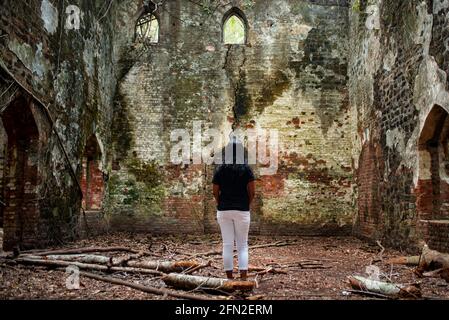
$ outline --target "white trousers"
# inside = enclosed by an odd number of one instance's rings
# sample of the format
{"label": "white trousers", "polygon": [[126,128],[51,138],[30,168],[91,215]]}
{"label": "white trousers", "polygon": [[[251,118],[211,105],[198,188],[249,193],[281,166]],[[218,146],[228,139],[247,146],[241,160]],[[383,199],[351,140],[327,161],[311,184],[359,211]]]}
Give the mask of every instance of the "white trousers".
{"label": "white trousers", "polygon": [[234,240],[236,244],[238,255],[239,270],[248,270],[248,235],[250,223],[250,211],[227,210],[229,211],[217,211],[217,220],[220,226],[223,243],[223,263],[225,271],[233,271],[233,258]]}

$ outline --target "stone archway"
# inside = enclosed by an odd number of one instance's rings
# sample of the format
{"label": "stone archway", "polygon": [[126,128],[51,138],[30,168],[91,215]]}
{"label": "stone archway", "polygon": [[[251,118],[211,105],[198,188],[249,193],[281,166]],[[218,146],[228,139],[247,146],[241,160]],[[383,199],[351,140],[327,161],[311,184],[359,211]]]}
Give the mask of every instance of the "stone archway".
{"label": "stone archway", "polygon": [[419,140],[418,148],[419,156],[419,172],[418,181],[416,189],[416,202],[420,232],[422,237],[431,248],[445,252],[449,250],[448,244],[446,240],[449,229],[449,114],[442,107],[435,105],[428,115],[424,124]]}
{"label": "stone archway", "polygon": [[419,150],[419,177],[417,189],[417,208],[420,219],[433,220],[444,218],[449,218],[449,117],[447,112],[436,104],[429,114],[426,120],[419,139],[418,152]]}

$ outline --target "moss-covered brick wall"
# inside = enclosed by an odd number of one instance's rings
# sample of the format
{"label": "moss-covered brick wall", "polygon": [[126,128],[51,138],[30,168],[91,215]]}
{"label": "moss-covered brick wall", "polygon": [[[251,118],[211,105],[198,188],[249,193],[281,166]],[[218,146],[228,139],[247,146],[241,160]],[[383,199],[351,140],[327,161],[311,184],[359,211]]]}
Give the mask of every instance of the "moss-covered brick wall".
{"label": "moss-covered brick wall", "polygon": [[[25,216],[19,219],[20,208],[11,211],[11,216],[5,217],[5,243],[9,247],[18,244],[24,246],[44,245],[76,237],[79,233],[81,197],[75,179],[81,178],[82,158],[87,139],[94,133],[103,149],[101,156],[101,168],[107,178],[107,161],[116,84],[121,67],[119,61],[121,44],[131,38],[133,27],[125,23],[137,11],[138,3],[133,0],[127,3],[115,1],[109,8],[104,1],[76,0],[70,1],[44,0],[3,0],[1,6],[0,29],[0,57],[2,106],[8,106],[10,114],[15,106],[7,99],[21,96],[34,103],[32,108],[34,120],[39,130],[39,150],[34,160],[38,171],[38,181],[30,188],[35,195],[33,206],[38,213],[32,217]],[[80,29],[71,29],[66,27],[68,5],[76,6],[80,11]],[[52,127],[58,132],[62,142],[61,146]],[[49,110],[53,123],[46,114],[45,107]],[[74,169],[75,175],[70,173],[70,166]],[[8,190],[16,187],[12,182]],[[11,176],[15,170],[9,170]],[[64,156],[65,151],[69,160]]]}
{"label": "moss-covered brick wall", "polygon": [[[160,26],[159,44],[129,46],[125,57],[129,70],[120,82],[116,98],[112,133],[114,150],[111,168],[107,209],[112,228],[161,232],[203,232],[216,231],[215,210],[211,189],[212,167],[204,165],[173,165],[169,163],[170,132],[175,129],[191,129],[195,120],[202,120],[204,126],[230,132],[232,126],[237,124],[244,128],[255,126],[279,130],[280,151],[279,170],[273,176],[261,176],[257,167],[257,197],[252,212],[252,231],[263,233],[275,232],[289,234],[347,233],[351,228],[354,208],[352,162],[352,144],[354,137],[347,89],[348,23],[348,5],[346,1],[274,1],[242,0],[219,6],[215,1],[168,1],[156,13]],[[247,45],[226,45],[222,43],[222,23],[224,15],[234,7],[240,8],[248,23]]]}
{"label": "moss-covered brick wall", "polygon": [[[449,106],[448,84],[447,80],[449,55],[448,38],[449,1],[434,1],[352,0],[350,13],[349,98],[355,114],[357,129],[353,153],[357,170],[358,204],[355,226],[358,234],[400,247],[413,247],[421,240],[425,240],[436,249],[447,250],[446,232],[449,221],[447,211],[447,181],[444,167],[445,157],[443,150],[446,137],[443,120]],[[437,136],[436,130],[443,130]]]}

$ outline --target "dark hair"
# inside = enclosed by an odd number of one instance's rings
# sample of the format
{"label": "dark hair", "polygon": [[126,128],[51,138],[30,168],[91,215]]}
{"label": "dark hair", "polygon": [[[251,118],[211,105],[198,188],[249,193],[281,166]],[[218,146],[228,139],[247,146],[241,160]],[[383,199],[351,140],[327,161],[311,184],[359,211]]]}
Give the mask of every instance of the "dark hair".
{"label": "dark hair", "polygon": [[[227,175],[235,177],[242,176],[245,172],[248,166],[248,152],[246,148],[244,148],[243,144],[237,141],[234,137],[228,144],[228,145],[221,149],[221,156],[222,154],[221,160],[222,160],[221,164],[217,165],[216,170],[221,170]],[[226,153],[228,153],[228,158],[230,150],[232,150],[232,164],[230,159],[226,159]],[[241,153],[243,149],[243,156]]]}

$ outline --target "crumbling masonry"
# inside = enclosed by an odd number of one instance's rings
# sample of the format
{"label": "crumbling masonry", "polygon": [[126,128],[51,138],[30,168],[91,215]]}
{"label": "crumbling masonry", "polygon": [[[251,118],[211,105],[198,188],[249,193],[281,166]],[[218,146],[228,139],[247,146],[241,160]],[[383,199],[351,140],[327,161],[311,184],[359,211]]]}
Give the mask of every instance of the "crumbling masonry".
{"label": "crumbling masonry", "polygon": [[[60,0],[3,0],[1,6],[0,35],[0,222],[4,232],[3,249],[35,247],[111,230],[167,234],[216,232],[215,209],[211,189],[212,165],[175,165],[169,162],[172,130],[190,128],[199,120],[203,130],[214,127],[229,133],[234,127],[276,129],[279,133],[279,167],[275,175],[260,175],[257,166],[257,198],[252,209],[252,233],[264,234],[319,235],[356,235],[370,239],[379,239],[393,246],[412,249],[422,239],[436,249],[449,252],[449,90],[449,0],[429,0],[274,0],[201,1],[167,0],[156,6],[137,0],[110,1]],[[245,28],[244,43],[224,44],[223,25],[232,14],[238,16]],[[157,24],[157,41],[137,41],[136,25],[141,17],[149,13]]]}

